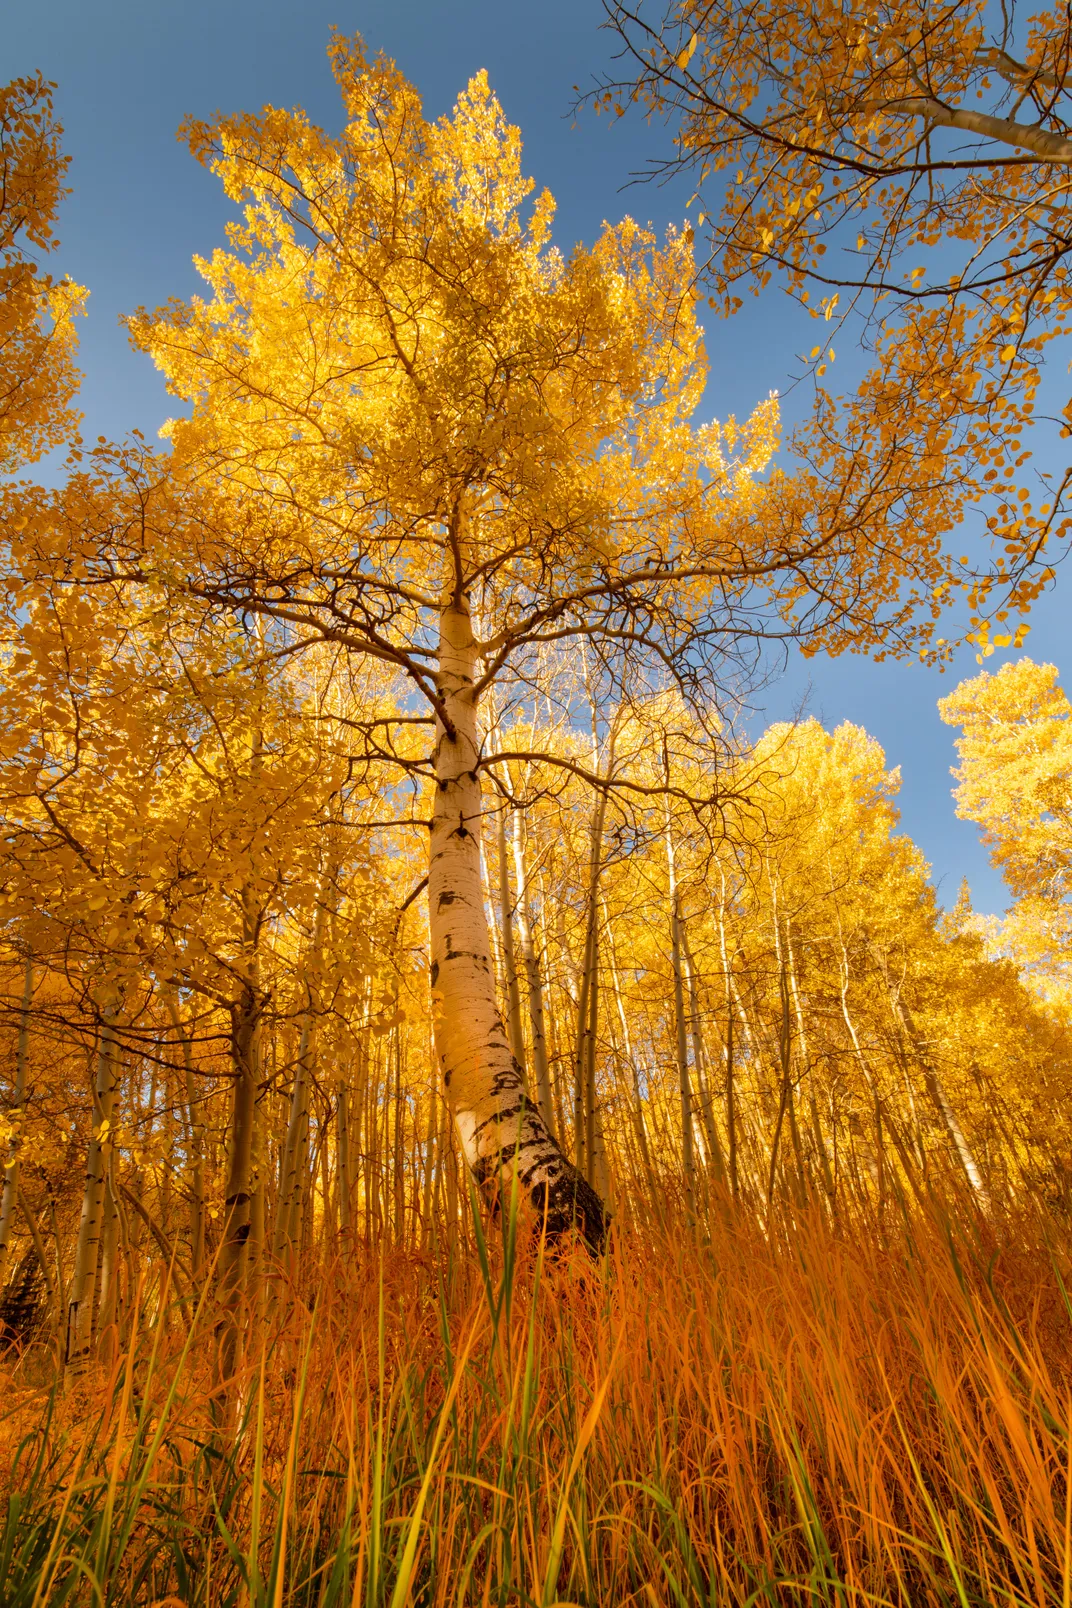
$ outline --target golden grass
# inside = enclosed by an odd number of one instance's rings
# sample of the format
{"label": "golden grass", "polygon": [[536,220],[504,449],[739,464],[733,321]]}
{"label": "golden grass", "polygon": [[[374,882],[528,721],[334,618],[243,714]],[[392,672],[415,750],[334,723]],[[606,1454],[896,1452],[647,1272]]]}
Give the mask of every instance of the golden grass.
{"label": "golden grass", "polygon": [[229,1405],[210,1399],[208,1323],[172,1310],[169,1327],[147,1323],[113,1368],[59,1393],[32,1351],[7,1371],[0,1452],[9,1489],[0,1552],[0,1602],[15,1608],[58,1604],[361,1605],[735,1604],[1070,1605],[1070,1401],[1072,1316],[1065,1298],[1068,1231],[1039,1217],[987,1226],[966,1213],[919,1212],[882,1236],[873,1222],[832,1227],[819,1216],[798,1218],[769,1238],[749,1217],[724,1209],[701,1236],[680,1223],[620,1225],[604,1268],[516,1252],[511,1233],[421,1257],[357,1250],[311,1275],[302,1299],[281,1298]]}

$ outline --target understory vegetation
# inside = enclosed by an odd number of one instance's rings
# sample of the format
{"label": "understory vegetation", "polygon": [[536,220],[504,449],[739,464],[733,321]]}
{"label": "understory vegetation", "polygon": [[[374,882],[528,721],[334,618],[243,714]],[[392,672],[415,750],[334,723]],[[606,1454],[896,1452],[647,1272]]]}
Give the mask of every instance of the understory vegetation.
{"label": "understory vegetation", "polygon": [[1068,1231],[1040,1211],[986,1224],[965,1200],[934,1198],[925,1210],[897,1192],[883,1216],[859,1210],[838,1226],[815,1210],[781,1211],[767,1233],[712,1190],[701,1233],[674,1206],[636,1206],[616,1229],[607,1263],[541,1258],[514,1236],[509,1212],[485,1245],[479,1214],[427,1249],[346,1247],[280,1294],[280,1315],[258,1335],[239,1383],[238,1423],[221,1439],[206,1351],[212,1346],[205,1316],[173,1296],[72,1393],[61,1395],[31,1351],[6,1382],[2,1449],[9,1495],[0,1562],[5,1603],[362,1604],[742,1603],[1039,1604],[1064,1602],[1069,1582]]}

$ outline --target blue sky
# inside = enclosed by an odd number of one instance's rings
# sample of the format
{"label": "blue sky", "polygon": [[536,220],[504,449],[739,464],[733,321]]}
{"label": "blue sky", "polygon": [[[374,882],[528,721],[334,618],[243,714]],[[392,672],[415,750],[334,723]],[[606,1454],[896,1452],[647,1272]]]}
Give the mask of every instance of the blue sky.
{"label": "blue sky", "polygon": [[[136,0],[42,0],[6,11],[3,77],[39,69],[55,82],[74,192],[62,211],[60,267],[93,293],[82,339],[84,433],[120,438],[135,426],[151,436],[171,407],[148,360],[129,352],[119,314],[200,288],[190,257],[221,242],[226,210],[217,181],[199,167],[174,137],[183,115],[258,108],[266,102],[303,106],[315,121],[337,127],[339,105],[324,52],[332,24],[393,56],[421,91],[430,115],[446,111],[473,71],[485,67],[509,117],[522,127],[529,173],[557,199],[556,238],[563,247],[594,237],[604,219],[629,214],[660,227],[683,220],[688,191],[680,185],[630,184],[631,175],[669,147],[666,131],[630,117],[618,120],[571,114],[574,84],[586,87],[611,58],[599,0],[393,0],[215,0]],[[1005,895],[971,824],[956,820],[950,791],[954,733],[937,719],[936,700],[978,667],[968,652],[944,677],[916,665],[876,664],[859,657],[795,659],[764,696],[767,718],[786,718],[803,702],[830,726],[847,719],[863,725],[883,743],[889,764],[902,767],[902,822],[930,860],[943,903],[953,903],[961,877],[969,877],[978,910],[1001,910]],[[706,339],[712,367],[706,407],[713,414],[745,413],[772,389],[785,392],[798,351],[814,339],[784,297],[773,292],[726,324],[709,315]],[[1067,670],[1066,579],[1037,609],[1025,652]]]}

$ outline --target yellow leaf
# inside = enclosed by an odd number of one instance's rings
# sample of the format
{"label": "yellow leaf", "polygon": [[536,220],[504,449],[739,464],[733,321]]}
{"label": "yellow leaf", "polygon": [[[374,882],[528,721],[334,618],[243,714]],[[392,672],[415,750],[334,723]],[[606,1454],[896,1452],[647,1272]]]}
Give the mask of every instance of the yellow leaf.
{"label": "yellow leaf", "polygon": [[683,71],[688,65],[695,50],[697,42],[697,33],[693,32],[688,44],[676,57],[676,63],[679,69]]}

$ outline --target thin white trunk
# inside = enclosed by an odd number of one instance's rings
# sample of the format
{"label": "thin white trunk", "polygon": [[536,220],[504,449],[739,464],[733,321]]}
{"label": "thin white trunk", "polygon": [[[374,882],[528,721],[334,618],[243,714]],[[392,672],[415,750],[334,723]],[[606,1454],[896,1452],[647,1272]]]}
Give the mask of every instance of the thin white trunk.
{"label": "thin white trunk", "polygon": [[680,923],[680,930],[689,1003],[689,1021],[693,1052],[693,1064],[698,1086],[702,1122],[709,1158],[709,1165],[716,1179],[722,1183],[725,1178],[725,1165],[712,1107],[712,1096],[707,1075],[707,1060],[704,1043],[699,1002],[697,972],[684,923]]}
{"label": "thin white trunk", "polygon": [[528,871],[525,863],[521,814],[518,809],[513,816],[513,850],[517,887],[519,936],[528,984],[533,1066],[537,1098],[548,1131],[554,1132],[554,1118],[546,1036],[541,968],[534,941]]}
{"label": "thin white trunk", "polygon": [[[575,1159],[577,1167],[592,1182],[599,1167],[605,1172],[605,1156],[597,1160],[595,1070],[596,1037],[598,1025],[599,895],[602,866],[602,847],[609,793],[604,787],[594,808],[590,836],[589,879],[585,938],[579,987],[574,1078]],[[619,709],[611,725],[607,759],[607,779],[614,774],[616,738],[620,714]],[[595,707],[592,703],[592,767],[596,773],[600,769]]]}
{"label": "thin white trunk", "polygon": [[935,1068],[925,1052],[913,1018],[908,1008],[898,996],[894,995],[891,1002],[923,1068],[928,1090],[943,1120],[971,1188],[985,1204],[988,1199],[988,1193],[980,1170]]}
{"label": "thin white trunk", "polygon": [[94,1126],[87,1154],[85,1179],[74,1269],[68,1303],[65,1365],[75,1374],[88,1364],[92,1342],[94,1293],[102,1222],[107,1152],[112,1143],[112,1128],[119,1071],[118,1047],[113,1028],[114,1011],[108,1010],[102,1016],[95,1080],[93,1110]]}
{"label": "thin white trunk", "polygon": [[0,1291],[6,1283],[10,1238],[18,1192],[19,1161],[22,1142],[22,1127],[26,1094],[26,1078],[28,1065],[30,1012],[33,990],[33,960],[27,955],[24,971],[24,986],[17,1045],[15,1085],[11,1110],[12,1131],[7,1162],[4,1171],[2,1197],[0,1201]]}
{"label": "thin white trunk", "polygon": [[352,1201],[353,1181],[351,1155],[350,1104],[349,1090],[345,1082],[340,1082],[338,1090],[337,1129],[337,1158],[340,1228],[345,1234],[352,1228]]}
{"label": "thin white trunk", "polygon": [[728,1151],[729,1182],[732,1196],[736,1201],[739,1196],[738,1134],[736,1102],[734,1026],[734,1011],[736,984],[732,972],[726,937],[726,882],[724,869],[720,868],[719,936],[725,986],[726,1022],[725,1047],[725,1105]]}
{"label": "thin white trunk", "polygon": [[505,820],[507,805],[503,800],[497,813],[497,834],[501,927],[505,987],[507,1003],[507,1022],[512,1052],[525,1077],[526,1074],[526,1054],[522,1024],[520,992],[513,929],[514,905],[510,887]]}
{"label": "thin white trunk", "polygon": [[695,1170],[691,1088],[689,1071],[686,1014],[685,1009],[680,906],[676,874],[676,866],[669,805],[667,799],[665,834],[668,874],[668,883],[676,1049],[679,1090],[680,1119],[682,1140],[682,1160],[687,1208],[691,1216],[695,1208]]}
{"label": "thin white trunk", "polygon": [[169,990],[166,997],[167,1008],[179,1042],[183,1062],[186,1122],[190,1157],[188,1171],[190,1201],[191,1271],[195,1286],[199,1285],[204,1261],[205,1239],[204,1158],[204,1122],[193,1069],[190,1041],[180,1014],[175,994]]}
{"label": "thin white trunk", "polygon": [[309,1174],[309,1091],[313,1014],[311,1007],[303,1013],[281,1172],[281,1181],[272,1248],[273,1260],[284,1260],[290,1272],[294,1272],[294,1260],[301,1238],[302,1212]]}
{"label": "thin white trunk", "polygon": [[593,1248],[603,1244],[607,1223],[602,1202],[564,1158],[534,1103],[525,1097],[521,1070],[512,1054],[496,1001],[480,856],[482,810],[475,684],[477,657],[467,597],[458,593],[443,606],[440,619],[439,663],[436,682],[442,715],[437,721],[435,759],[436,784],[430,851],[428,895],[432,961],[430,977],[436,1042],[450,1105],[471,1173],[490,1204],[508,1198],[513,1175],[553,1235],[577,1225]]}
{"label": "thin white trunk", "polygon": [[789,923],[787,919],[786,930],[786,948],[791,989],[797,1024],[798,1041],[801,1047],[801,1054],[808,1078],[809,1104],[814,1142],[819,1160],[824,1188],[831,1204],[835,1197],[835,1186],[825,1139],[822,1129],[815,1095],[814,1076],[811,1066],[801,995],[798,983],[796,962]]}
{"label": "thin white trunk", "polygon": [[219,1316],[217,1322],[217,1355],[218,1383],[225,1384],[233,1378],[238,1363],[239,1345],[245,1323],[249,1241],[251,1232],[252,1170],[258,1075],[257,1061],[257,1018],[260,1003],[252,985],[232,1008],[231,1048],[233,1087],[230,1140],[224,1206],[224,1235],[218,1261]]}

